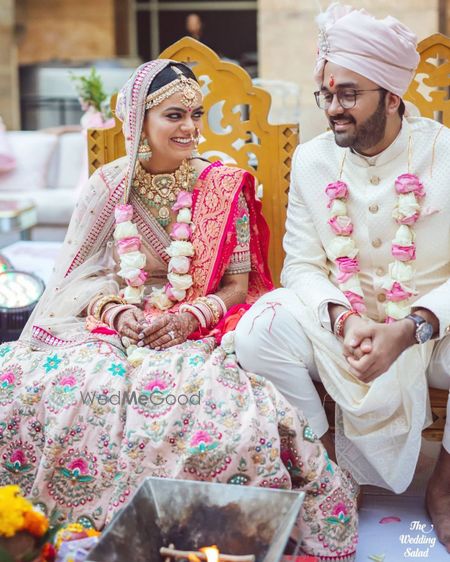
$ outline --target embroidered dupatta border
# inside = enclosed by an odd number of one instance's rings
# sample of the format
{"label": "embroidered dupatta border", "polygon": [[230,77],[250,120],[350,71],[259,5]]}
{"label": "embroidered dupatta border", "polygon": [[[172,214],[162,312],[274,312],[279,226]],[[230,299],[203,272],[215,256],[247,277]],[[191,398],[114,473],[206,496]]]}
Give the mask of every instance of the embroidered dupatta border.
{"label": "embroidered dupatta border", "polygon": [[192,273],[194,284],[188,293],[187,300],[213,292],[217,289],[221,279],[229,263],[237,238],[235,226],[239,195],[242,190],[248,206],[250,217],[250,243],[252,270],[249,276],[249,293],[247,302],[253,302],[262,294],[273,288],[267,260],[268,250],[269,230],[261,212],[261,204],[255,199],[254,180],[253,176],[241,169],[228,167],[220,163],[214,163],[200,174],[198,188],[194,193],[193,216],[196,227],[192,240],[195,250],[195,258]]}

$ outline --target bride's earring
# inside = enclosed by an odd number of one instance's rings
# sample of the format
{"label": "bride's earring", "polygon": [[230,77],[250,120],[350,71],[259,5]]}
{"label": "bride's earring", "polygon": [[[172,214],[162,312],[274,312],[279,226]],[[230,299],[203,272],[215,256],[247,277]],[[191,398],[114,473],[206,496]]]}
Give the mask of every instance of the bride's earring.
{"label": "bride's earring", "polygon": [[193,136],[194,148],[192,152],[192,157],[197,157],[199,156],[198,147],[200,139],[200,133],[198,128],[196,128]]}
{"label": "bride's earring", "polygon": [[148,143],[147,137],[143,137],[139,146],[137,155],[139,159],[146,161],[150,159],[152,155],[152,151]]}

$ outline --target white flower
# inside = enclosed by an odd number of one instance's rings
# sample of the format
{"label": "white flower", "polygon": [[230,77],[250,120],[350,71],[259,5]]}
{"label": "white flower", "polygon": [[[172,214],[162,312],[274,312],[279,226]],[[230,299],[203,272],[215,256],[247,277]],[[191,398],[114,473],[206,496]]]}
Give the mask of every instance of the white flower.
{"label": "white flower", "polygon": [[414,215],[420,208],[420,204],[418,203],[414,193],[410,193],[402,194],[398,195],[398,201],[393,213],[393,218],[399,218],[399,215],[406,217]]}
{"label": "white flower", "polygon": [[177,222],[182,223],[189,223],[191,222],[192,214],[190,209],[188,208],[183,208],[178,212],[177,217]]}
{"label": "white flower", "polygon": [[226,332],[222,338],[221,343],[220,345],[225,352],[227,354],[231,354],[235,352],[234,337],[235,333],[234,329],[233,331]]}
{"label": "white flower", "polygon": [[119,240],[123,238],[133,237],[139,235],[138,230],[135,224],[130,221],[126,221],[116,225],[114,232],[114,239]]}
{"label": "white flower", "polygon": [[145,359],[148,354],[151,353],[149,349],[144,347],[130,346],[127,350],[128,361],[135,367],[139,366]]}
{"label": "white flower", "polygon": [[401,225],[398,229],[392,243],[402,246],[408,246],[412,244],[414,240],[414,232],[406,225]]}
{"label": "white flower", "polygon": [[193,284],[193,280],[191,275],[181,275],[174,273],[168,273],[167,277],[172,286],[177,290],[186,290],[190,288]]}
{"label": "white flower", "polygon": [[194,248],[191,242],[185,241],[172,241],[170,245],[166,250],[167,254],[171,257],[180,256],[189,256],[187,257],[193,256],[194,252]]}
{"label": "white flower", "polygon": [[386,303],[385,309],[387,315],[397,320],[403,319],[410,314],[411,310],[411,305],[406,301],[390,302],[390,301]]}
{"label": "white flower", "polygon": [[396,261],[389,264],[389,274],[392,279],[401,283],[406,283],[413,278],[413,270],[412,266],[408,265],[400,261]]}
{"label": "white flower", "polygon": [[339,283],[339,287],[343,293],[345,291],[350,291],[363,297],[364,297],[364,293],[363,292],[360,284],[358,275],[354,273],[348,280],[343,283]]}
{"label": "white flower", "polygon": [[172,294],[177,301],[181,301],[185,299],[186,297],[186,290],[183,290],[175,289],[173,286],[171,290],[172,292]]}
{"label": "white flower", "polygon": [[184,274],[188,273],[190,266],[190,259],[185,256],[175,256],[169,260],[168,269],[169,273],[174,272],[180,274]]}
{"label": "white flower", "polygon": [[355,258],[359,251],[356,249],[354,240],[352,238],[343,236],[336,236],[330,243],[328,247],[328,253],[332,261],[334,261],[339,257],[344,257]]}
{"label": "white flower", "polygon": [[334,199],[329,210],[329,215],[331,219],[335,216],[346,216],[347,214],[347,208],[345,202],[340,199]]}
{"label": "white flower", "polygon": [[125,279],[132,279],[138,276],[140,272],[140,268],[121,268],[117,273],[119,276]]}
{"label": "white flower", "polygon": [[167,296],[165,292],[164,288],[156,289],[158,288],[153,288],[149,300],[150,304],[162,310],[166,310],[172,307],[173,303]]}
{"label": "white flower", "polygon": [[121,269],[125,270],[126,269],[142,269],[146,262],[146,255],[139,251],[133,251],[135,252],[130,252],[120,255],[120,261]]}
{"label": "white flower", "polygon": [[124,299],[130,304],[138,304],[141,302],[144,291],[144,287],[143,285],[139,287],[135,287],[127,286],[123,291]]}

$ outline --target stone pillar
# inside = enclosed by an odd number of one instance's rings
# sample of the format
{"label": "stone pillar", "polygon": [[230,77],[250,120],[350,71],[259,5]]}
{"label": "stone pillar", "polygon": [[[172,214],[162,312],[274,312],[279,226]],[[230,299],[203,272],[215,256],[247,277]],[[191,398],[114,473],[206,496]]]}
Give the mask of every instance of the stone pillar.
{"label": "stone pillar", "polygon": [[18,129],[20,125],[19,120],[19,103],[18,86],[17,63],[17,52],[14,33],[15,19],[14,0],[0,0],[0,113],[8,129]]}
{"label": "stone pillar", "polygon": [[[315,22],[319,4],[319,0],[258,0],[258,28],[259,72],[261,79],[284,80],[297,83],[300,88],[300,134],[302,143],[327,129],[327,123],[321,111],[316,107],[312,92],[317,89],[312,77],[317,47],[317,26]],[[382,18],[388,15],[392,15],[413,29],[420,40],[438,31],[439,7],[439,0],[395,0],[353,0],[349,2],[356,8],[364,8],[377,17]],[[325,9],[329,2],[321,0],[320,4]]]}

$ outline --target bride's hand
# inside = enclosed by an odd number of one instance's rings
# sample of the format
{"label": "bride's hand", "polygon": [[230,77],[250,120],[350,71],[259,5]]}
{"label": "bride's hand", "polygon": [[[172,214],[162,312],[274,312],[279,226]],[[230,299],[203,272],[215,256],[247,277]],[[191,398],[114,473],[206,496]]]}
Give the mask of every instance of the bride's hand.
{"label": "bride's hand", "polygon": [[148,346],[153,349],[160,350],[168,348],[185,342],[190,334],[198,328],[198,321],[189,312],[171,314],[167,313],[162,315],[151,321],[151,324],[147,327],[143,328],[139,337],[141,341],[138,345],[143,345]]}
{"label": "bride's hand", "polygon": [[119,314],[115,321],[116,328],[119,334],[122,338],[127,337],[133,345],[139,343],[139,335],[142,329],[141,325],[145,320],[144,312],[135,306],[134,308],[125,310]]}

